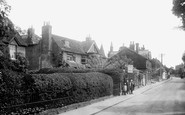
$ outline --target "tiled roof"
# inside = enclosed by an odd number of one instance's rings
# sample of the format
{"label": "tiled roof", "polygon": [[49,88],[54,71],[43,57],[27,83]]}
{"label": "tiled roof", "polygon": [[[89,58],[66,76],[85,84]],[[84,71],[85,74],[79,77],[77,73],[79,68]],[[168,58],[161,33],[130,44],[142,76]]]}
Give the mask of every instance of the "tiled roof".
{"label": "tiled roof", "polygon": [[109,52],[108,56],[109,54],[109,58],[117,54],[119,52],[117,51],[111,51],[113,52]]}
{"label": "tiled roof", "polygon": [[103,45],[101,45],[100,52],[100,54],[104,57],[106,57],[105,54],[103,47]]}
{"label": "tiled roof", "polygon": [[81,42],[81,44],[85,52],[87,53],[91,46],[95,41],[93,40],[88,40],[90,41],[85,41]]}
{"label": "tiled roof", "polygon": [[[81,42],[74,40],[68,38],[55,35],[52,35],[53,40],[56,42],[56,43],[62,50],[75,53],[84,54],[85,54],[85,52],[82,46],[82,42]],[[65,41],[69,42],[69,47],[65,46]]]}
{"label": "tiled roof", "polygon": [[130,58],[133,62],[135,68],[136,67],[138,69],[146,69],[146,60],[148,60],[144,57],[138,54],[134,51],[126,47],[123,48],[123,49],[119,51],[117,55],[125,55],[128,57],[126,58]]}
{"label": "tiled roof", "polygon": [[19,34],[18,32],[14,32],[16,33],[13,35],[11,35],[7,38],[3,39],[4,44],[5,43],[9,43],[8,44],[13,40],[11,39],[15,39],[18,44],[18,45],[23,46],[27,46],[26,42],[25,42]]}
{"label": "tiled roof", "polygon": [[[88,50],[92,47],[90,46],[95,45],[97,48],[97,52],[100,53],[99,49],[96,44],[94,40],[87,40],[82,42],[71,39],[68,38],[55,35],[52,34],[52,37],[53,39],[60,48],[64,51],[72,52],[75,53],[84,54],[88,53]],[[65,43],[66,41],[69,42],[69,47],[65,46]]]}
{"label": "tiled roof", "polygon": [[26,42],[25,42],[19,34],[16,34],[15,39],[17,41],[18,45],[23,46],[27,46]]}

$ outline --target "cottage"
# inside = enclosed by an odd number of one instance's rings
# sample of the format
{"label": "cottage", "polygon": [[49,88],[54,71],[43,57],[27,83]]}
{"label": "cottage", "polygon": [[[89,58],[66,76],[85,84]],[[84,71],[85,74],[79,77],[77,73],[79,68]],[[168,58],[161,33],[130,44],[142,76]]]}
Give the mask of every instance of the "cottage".
{"label": "cottage", "polygon": [[51,25],[48,23],[42,27],[42,37],[35,35],[34,30],[35,29],[30,29],[29,28],[28,33],[26,36],[22,36],[28,45],[28,47],[26,47],[26,58],[28,59],[29,63],[30,64],[29,69],[34,69],[47,68],[54,67],[58,64],[57,59],[59,57],[63,59],[66,62],[72,65],[75,63],[78,65],[83,65],[87,64],[87,58],[91,56],[91,57],[95,56],[99,58],[105,58],[105,56],[103,48],[99,49],[95,41],[91,39],[91,36],[87,37],[85,41],[78,41],[68,38],[52,34],[52,29]]}

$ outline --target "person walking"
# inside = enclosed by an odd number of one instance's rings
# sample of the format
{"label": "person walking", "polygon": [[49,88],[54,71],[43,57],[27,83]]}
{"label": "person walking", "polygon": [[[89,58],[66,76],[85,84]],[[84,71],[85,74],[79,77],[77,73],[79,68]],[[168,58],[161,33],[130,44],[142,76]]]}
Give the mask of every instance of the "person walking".
{"label": "person walking", "polygon": [[127,91],[127,87],[126,80],[124,77],[124,80],[122,82],[122,95],[126,95]]}
{"label": "person walking", "polygon": [[127,94],[130,94],[130,82],[127,78],[126,82],[127,88]]}
{"label": "person walking", "polygon": [[130,93],[133,94],[133,91],[135,87],[134,81],[131,79],[130,82]]}

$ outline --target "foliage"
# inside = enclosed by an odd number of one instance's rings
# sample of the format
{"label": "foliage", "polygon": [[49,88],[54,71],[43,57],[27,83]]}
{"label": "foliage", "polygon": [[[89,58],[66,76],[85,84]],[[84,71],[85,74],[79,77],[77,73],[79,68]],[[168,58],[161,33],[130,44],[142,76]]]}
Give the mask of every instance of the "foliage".
{"label": "foliage", "polygon": [[113,87],[114,85],[113,90],[113,95],[119,95],[120,91],[120,84],[124,77],[126,77],[125,74],[122,69],[101,69],[103,70],[99,70],[97,71],[108,75],[111,76],[112,80],[113,78]]}
{"label": "foliage", "polygon": [[181,18],[182,23],[182,27],[180,28],[185,29],[185,0],[173,0],[173,6],[172,10],[173,14],[179,18]]}
{"label": "foliage", "polygon": [[113,83],[111,77],[105,74],[95,72],[91,72],[89,73],[79,73],[71,74],[71,75],[66,73],[65,75],[66,75],[70,78],[73,85],[73,96],[74,96],[76,101],[79,102],[80,102],[93,99],[96,98],[105,96],[113,94],[112,93]]}
{"label": "foliage", "polygon": [[[121,81],[125,75],[122,69],[113,68],[101,69],[77,69],[61,68],[45,68],[41,69],[37,71],[32,71],[32,74],[45,74],[60,73],[82,73],[97,72],[103,73],[108,75],[112,77],[111,78],[113,79],[113,81],[114,86],[117,86]],[[118,87],[113,87],[116,88]]]}
{"label": "foliage", "polygon": [[28,60],[23,56],[22,55],[18,53],[17,55],[17,59],[16,62],[20,71],[22,72],[26,72],[27,70],[27,68],[29,64]]}
{"label": "foliage", "polygon": [[63,53],[60,53],[54,56],[55,61],[54,59],[55,62],[55,66],[58,67],[62,67],[62,68],[67,66],[67,65],[63,58]]}
{"label": "foliage", "polygon": [[0,0],[0,16],[3,17],[7,16],[11,9],[11,6],[7,4],[6,0]]}
{"label": "foliage", "polygon": [[87,65],[90,65],[91,68],[97,68],[95,69],[99,68],[103,68],[105,61],[105,59],[104,59],[98,55],[89,55],[87,58]]}
{"label": "foliage", "polygon": [[33,71],[30,73],[35,74],[45,74],[60,73],[84,73],[96,71],[96,69],[82,69],[68,68],[43,68],[37,71]]}
{"label": "foliage", "polygon": [[[24,80],[23,82],[24,74],[22,73],[17,73],[17,72],[6,69],[1,69],[0,72],[1,72],[0,79],[0,95],[1,99],[0,100],[1,105],[0,107],[11,105],[14,105],[24,103],[24,99],[22,98],[23,94],[23,87],[22,87]],[[30,84],[24,83],[25,84],[29,85]]]}
{"label": "foliage", "polygon": [[[110,95],[112,94],[113,84],[112,78],[106,74],[94,72],[86,73],[75,73],[77,74],[69,73],[65,73],[43,74],[35,74],[31,75],[27,74],[19,74],[9,70],[4,72],[3,73],[3,78],[1,79],[0,96],[3,97],[0,101],[1,105],[4,104],[3,106],[18,104],[24,104],[32,102],[44,101],[61,98],[68,97],[73,97],[72,101],[73,103],[82,102],[104,96]],[[52,102],[48,102],[44,104],[36,104],[30,108],[18,108],[18,112],[11,110],[11,111],[16,114],[16,113],[27,114],[32,114],[29,112],[37,113],[35,112],[40,112],[47,109],[55,107],[63,107],[64,103],[65,105],[72,104],[67,101],[59,101],[59,100],[54,103]],[[2,80],[6,79],[6,82],[2,81]]]}
{"label": "foliage", "polygon": [[26,35],[27,33],[27,31],[22,29],[20,28],[22,27],[16,26],[15,25],[15,30],[21,35]]}
{"label": "foliage", "polygon": [[115,55],[107,60],[105,65],[104,68],[110,68],[108,69],[112,68],[116,68],[121,69],[119,68],[125,69],[127,64],[131,64],[134,62],[130,59],[126,57],[128,56],[117,54],[119,55]]}
{"label": "foliage", "polygon": [[182,57],[183,62],[185,63],[185,52]]}
{"label": "foliage", "polygon": [[68,90],[69,92],[72,87],[72,86],[71,82],[69,78],[63,75],[56,73],[52,74],[39,74],[33,75],[33,77],[35,81],[35,88],[36,88],[35,90],[37,95],[36,99],[41,100],[46,100],[59,98],[64,97],[70,96]]}
{"label": "foliage", "polygon": [[28,63],[27,59],[24,57],[20,55],[17,55],[17,60],[12,60],[4,55],[0,56],[0,69],[10,70],[18,72],[24,72],[25,73],[27,69]]}
{"label": "foliage", "polygon": [[161,67],[161,64],[159,60],[154,58],[152,60],[151,58],[152,69],[157,69]]}

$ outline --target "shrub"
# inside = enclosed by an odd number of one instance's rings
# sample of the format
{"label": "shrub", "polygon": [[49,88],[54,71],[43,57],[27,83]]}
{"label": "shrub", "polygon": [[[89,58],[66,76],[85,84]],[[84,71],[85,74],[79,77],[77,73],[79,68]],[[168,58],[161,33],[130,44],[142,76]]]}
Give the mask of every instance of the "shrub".
{"label": "shrub", "polygon": [[7,69],[5,70],[0,70],[2,74],[0,76],[0,97],[1,97],[0,99],[1,107],[4,106],[19,104],[24,103],[24,100],[20,97],[23,95],[22,86],[23,82],[22,78],[25,77],[21,74]]}
{"label": "shrub", "polygon": [[68,68],[43,68],[37,71],[30,71],[34,74],[45,74],[60,73],[81,73],[94,72],[97,70],[93,69],[82,69]]}
{"label": "shrub", "polygon": [[26,58],[22,56],[19,56],[18,54],[18,59],[16,60],[12,60],[4,55],[0,56],[0,69],[4,69],[11,70],[17,72],[22,72],[20,73],[24,72],[25,74],[28,64],[28,62]]}
{"label": "shrub", "polygon": [[69,96],[69,91],[72,87],[72,85],[70,79],[67,77],[57,73],[53,73],[55,74],[37,74],[33,75],[34,81],[35,79],[35,87],[36,92],[38,95],[37,99],[41,100],[45,100],[59,98]]}
{"label": "shrub", "polygon": [[81,102],[81,101],[85,101],[87,100],[96,98],[108,95],[111,95],[112,93],[113,86],[113,82],[111,77],[105,74],[96,72],[91,72],[87,73],[83,73],[67,74],[68,73],[64,74],[70,78],[73,85],[73,96],[76,97],[76,101]]}
{"label": "shrub", "polygon": [[112,93],[112,89],[113,85],[111,77],[108,76],[108,75],[101,73],[93,72],[89,72],[91,73],[74,73],[76,74],[70,73],[64,73],[44,74],[34,74],[33,77],[35,80],[36,89],[37,91],[38,97],[41,100],[45,100],[49,99],[60,98],[64,97],[71,96],[75,97],[75,102],[80,102],[108,95],[111,95]]}
{"label": "shrub", "polygon": [[123,78],[124,76],[125,78],[125,75],[121,69],[77,69],[61,68],[44,68],[37,71],[31,73],[40,74],[41,74],[45,73],[43,74],[59,73],[85,73],[94,72],[98,72],[106,74],[112,77],[114,86],[114,93],[112,94],[117,95],[119,95],[120,87],[120,83]]}
{"label": "shrub", "polygon": [[113,87],[114,85],[113,90],[113,95],[119,95],[120,93],[120,83],[122,80],[124,76],[125,78],[125,75],[121,69],[103,69],[101,70],[97,70],[100,72],[108,75],[111,76],[112,80],[113,78]]}
{"label": "shrub", "polygon": [[0,76],[0,96],[2,97],[0,100],[1,107],[11,106],[13,105],[29,103],[54,99],[66,97],[73,97],[72,101],[70,103],[67,101],[55,101],[55,103],[51,102],[48,102],[43,105],[41,104],[37,104],[33,105],[28,108],[16,107],[15,110],[13,109],[6,111],[4,108],[1,112],[5,111],[3,112],[9,113],[13,111],[15,112],[13,113],[20,113],[22,111],[26,111],[29,113],[30,111],[35,112],[39,112],[49,108],[58,107],[66,105],[73,103],[82,102],[93,99],[98,98],[103,96],[107,96],[112,94],[113,86],[113,82],[111,77],[105,74],[96,72],[84,73],[65,73],[43,74],[30,74],[19,73],[9,70],[1,70],[2,74],[2,76]]}

